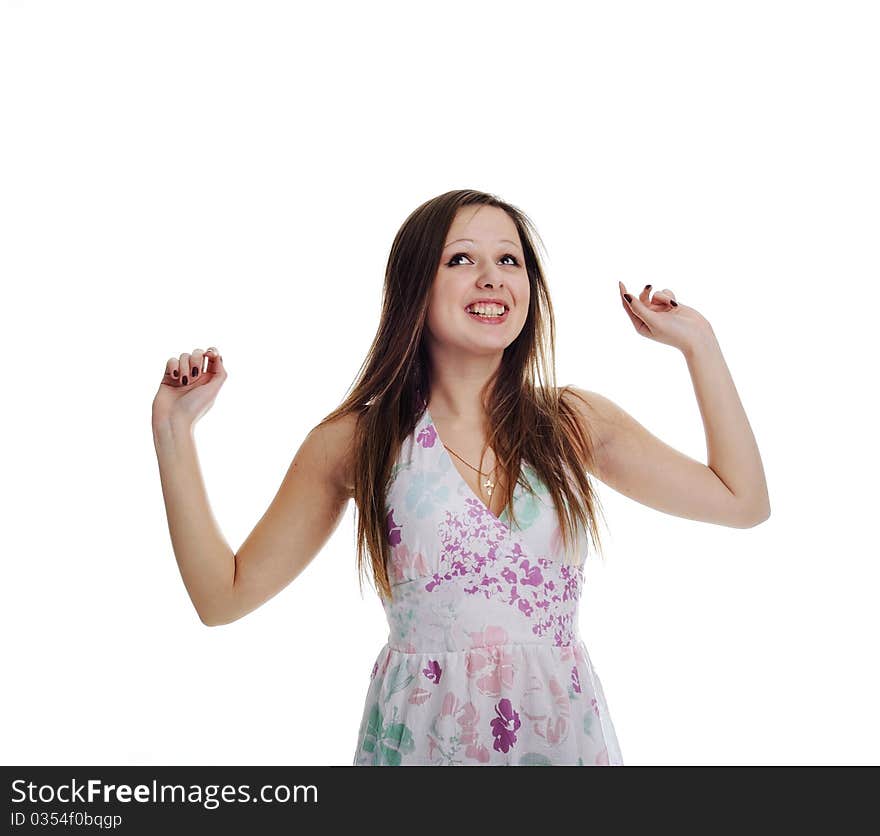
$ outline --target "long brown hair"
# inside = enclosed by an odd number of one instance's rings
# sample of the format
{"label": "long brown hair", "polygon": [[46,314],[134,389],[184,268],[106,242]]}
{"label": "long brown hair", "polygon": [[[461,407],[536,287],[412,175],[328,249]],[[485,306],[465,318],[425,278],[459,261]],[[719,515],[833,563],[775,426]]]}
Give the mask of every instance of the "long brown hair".
{"label": "long brown hair", "polygon": [[[377,591],[389,599],[393,596],[387,567],[390,554],[385,503],[387,487],[401,443],[413,432],[431,392],[430,365],[423,338],[430,290],[437,273],[445,239],[457,211],[463,206],[484,205],[501,208],[511,217],[519,233],[530,287],[529,309],[522,331],[504,351],[499,368],[482,389],[489,431],[487,442],[494,452],[505,485],[521,484],[530,494],[534,492],[520,467],[526,461],[545,485],[557,511],[566,564],[576,551],[579,531],[586,531],[602,553],[595,512],[601,507],[586,470],[593,462],[594,438],[588,425],[585,433],[573,407],[562,398],[564,392],[580,397],[568,387],[557,388],[555,381],[555,322],[547,285],[535,242],[546,252],[535,226],[523,211],[491,194],[475,190],[452,190],[426,201],[409,215],[395,237],[386,266],[381,315],[377,333],[350,392],[341,405],[322,420],[320,425],[354,412],[358,416],[353,441],[354,496],[357,512],[357,567],[362,579],[368,553]],[[508,491],[507,514],[516,526],[513,491]]]}

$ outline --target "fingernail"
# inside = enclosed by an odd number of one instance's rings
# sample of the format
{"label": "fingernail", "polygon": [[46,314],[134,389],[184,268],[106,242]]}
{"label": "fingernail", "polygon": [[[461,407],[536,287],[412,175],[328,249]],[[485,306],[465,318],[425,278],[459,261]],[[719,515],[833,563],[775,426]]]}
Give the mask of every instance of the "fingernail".
{"label": "fingernail", "polygon": [[199,372],[198,367],[193,367],[192,372],[192,377],[195,378],[198,376]]}
{"label": "fingernail", "polygon": [[186,377],[185,374],[182,378],[182,383],[184,386],[187,385],[188,381],[187,375]]}
{"label": "fingernail", "polygon": [[678,303],[674,300],[670,300],[670,304],[674,306],[678,306]]}
{"label": "fingernail", "polygon": [[645,287],[646,290],[649,290],[652,286],[651,284],[647,284]]}
{"label": "fingernail", "polygon": [[626,293],[625,295],[624,293],[624,297],[628,302],[632,302],[632,297],[630,294]]}
{"label": "fingernail", "polygon": [[179,371],[176,369],[172,371],[172,376],[176,378],[179,377]]}

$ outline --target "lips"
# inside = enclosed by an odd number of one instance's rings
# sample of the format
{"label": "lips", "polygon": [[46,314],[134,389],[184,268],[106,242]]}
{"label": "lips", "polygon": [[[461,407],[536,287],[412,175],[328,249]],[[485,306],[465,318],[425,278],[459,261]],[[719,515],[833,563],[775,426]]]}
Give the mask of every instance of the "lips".
{"label": "lips", "polygon": [[466,316],[480,324],[493,325],[499,325],[505,322],[509,315],[509,309],[506,309],[502,315],[492,316],[485,316],[466,312]]}

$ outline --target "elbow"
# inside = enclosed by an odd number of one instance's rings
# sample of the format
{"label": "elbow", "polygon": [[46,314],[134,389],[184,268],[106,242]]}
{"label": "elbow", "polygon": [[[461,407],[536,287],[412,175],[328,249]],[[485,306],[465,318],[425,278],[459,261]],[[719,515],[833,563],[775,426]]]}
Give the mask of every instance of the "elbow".
{"label": "elbow", "polygon": [[200,621],[204,626],[209,627],[218,626],[220,622],[214,618],[208,613],[202,610],[196,610]]}
{"label": "elbow", "polygon": [[228,624],[238,619],[243,613],[236,609],[236,599],[233,592],[223,592],[200,600],[195,608],[202,624],[208,627],[214,627]]}
{"label": "elbow", "polygon": [[752,509],[741,517],[740,523],[737,527],[745,529],[748,528],[753,528],[767,521],[772,513],[768,502],[756,510]]}
{"label": "elbow", "polygon": [[227,625],[236,621],[244,615],[244,612],[229,610],[201,610],[198,614],[202,624],[208,627],[214,627]]}
{"label": "elbow", "polygon": [[226,618],[219,612],[215,609],[206,608],[196,609],[199,617],[202,624],[207,627],[215,627],[230,623],[235,618]]}
{"label": "elbow", "polygon": [[216,627],[225,625],[237,620],[237,616],[224,618],[212,614],[200,613],[199,617],[202,624],[207,627]]}

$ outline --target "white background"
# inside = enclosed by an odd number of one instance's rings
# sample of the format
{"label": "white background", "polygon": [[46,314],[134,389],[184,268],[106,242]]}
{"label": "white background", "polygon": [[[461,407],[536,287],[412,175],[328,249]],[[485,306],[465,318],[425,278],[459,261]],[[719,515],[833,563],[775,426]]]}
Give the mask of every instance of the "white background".
{"label": "white background", "polygon": [[370,672],[388,631],[379,599],[355,574],[353,503],[330,542],[295,582],[251,615],[226,627],[205,628],[190,604],[171,549],[150,425],[150,406],[168,357],[214,344],[222,351],[230,378],[195,433],[211,507],[232,549],[238,548],[266,509],[306,432],[343,400],[376,330],[384,268],[394,234],[416,205],[453,187],[489,190],[525,209],[542,232],[558,327],[557,380],[597,391],[619,403],[661,439],[705,462],[704,431],[684,360],[676,350],[638,336],[620,304],[617,286],[668,288],[712,322],[759,444],[770,488],[772,517],[754,530],[731,529],[663,515],[598,485],[608,521],[605,562],[590,561],[579,625],[603,684],[626,764],[752,764],[879,763],[877,464],[875,325],[880,221],[877,5],[851,2],[480,3],[52,2],[5,2],[0,17],[0,256],[4,309],[2,663],[0,758],[6,764],[350,764]]}

